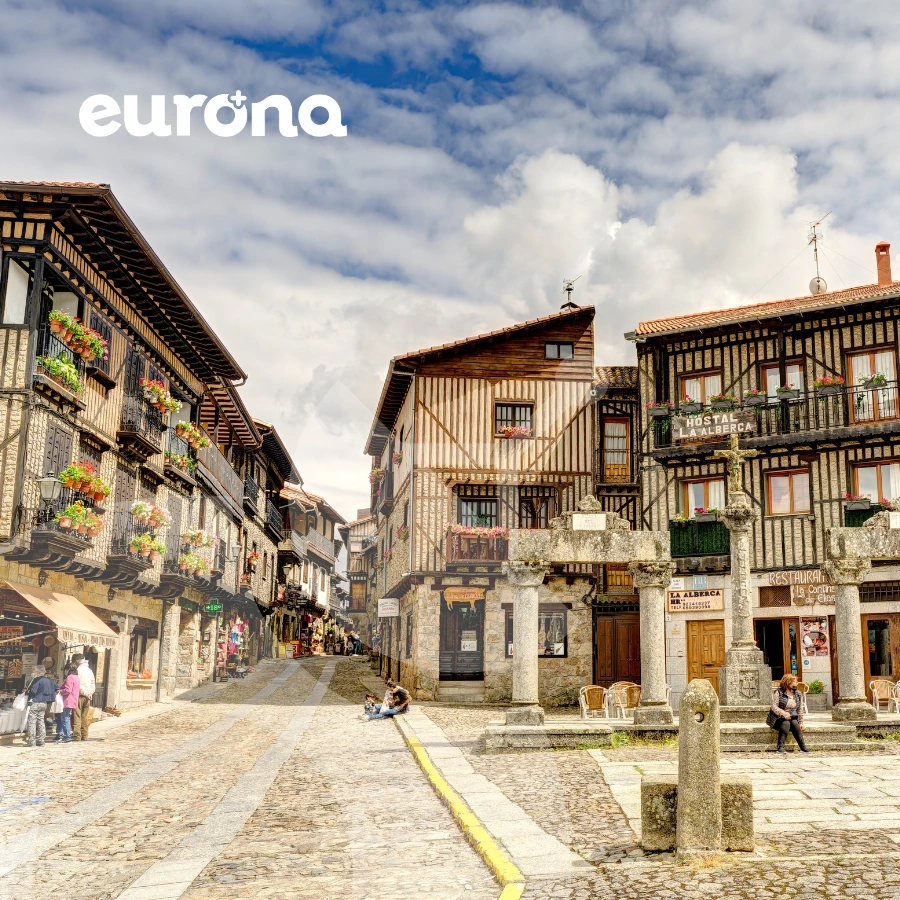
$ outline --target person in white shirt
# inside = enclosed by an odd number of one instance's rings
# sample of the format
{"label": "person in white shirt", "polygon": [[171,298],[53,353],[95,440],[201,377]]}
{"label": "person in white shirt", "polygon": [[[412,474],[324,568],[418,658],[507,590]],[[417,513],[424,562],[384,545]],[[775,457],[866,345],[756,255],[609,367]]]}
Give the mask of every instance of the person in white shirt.
{"label": "person in white shirt", "polygon": [[73,727],[72,740],[77,741],[87,740],[92,716],[92,707],[91,702],[96,686],[95,677],[83,655],[77,654],[72,657],[72,662],[77,668],[77,674],[80,684],[80,694],[77,707],[73,711]]}

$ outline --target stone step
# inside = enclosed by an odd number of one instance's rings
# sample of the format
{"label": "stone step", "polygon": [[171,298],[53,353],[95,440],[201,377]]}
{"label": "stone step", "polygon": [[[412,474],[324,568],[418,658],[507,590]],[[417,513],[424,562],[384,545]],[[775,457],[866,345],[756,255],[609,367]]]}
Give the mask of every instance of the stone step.
{"label": "stone step", "polygon": [[[743,751],[763,751],[777,746],[777,733],[764,724],[723,723],[720,727],[720,747],[723,752],[731,752],[739,748]],[[804,735],[807,745],[812,749],[853,749],[857,743],[855,726],[826,723],[807,725]],[[791,748],[797,747],[793,737],[789,735],[785,746]]]}
{"label": "stone step", "polygon": [[437,697],[439,701],[447,702],[478,703],[484,701],[485,693],[484,681],[459,681],[457,682],[440,682]]}
{"label": "stone step", "polygon": [[[823,742],[814,744],[807,740],[807,745],[814,753],[827,752],[847,752],[881,750],[884,746],[883,742],[873,741],[858,741],[851,744],[845,743],[833,743]],[[758,744],[731,744],[727,746],[721,746],[721,752],[766,753],[776,753],[776,747],[774,743],[770,746],[763,745]],[[792,753],[796,756],[802,756],[796,744],[792,742],[785,745],[788,753]]]}

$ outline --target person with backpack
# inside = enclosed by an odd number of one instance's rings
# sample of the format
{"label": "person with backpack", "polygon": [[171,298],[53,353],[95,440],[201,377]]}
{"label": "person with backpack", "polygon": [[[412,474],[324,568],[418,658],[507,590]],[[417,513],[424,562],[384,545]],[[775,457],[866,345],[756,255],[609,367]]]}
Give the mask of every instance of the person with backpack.
{"label": "person with backpack", "polygon": [[34,671],[36,676],[29,686],[26,692],[31,703],[28,714],[26,747],[43,747],[45,743],[46,733],[45,715],[48,708],[54,703],[58,689],[56,682],[46,674],[45,666],[37,666]]}

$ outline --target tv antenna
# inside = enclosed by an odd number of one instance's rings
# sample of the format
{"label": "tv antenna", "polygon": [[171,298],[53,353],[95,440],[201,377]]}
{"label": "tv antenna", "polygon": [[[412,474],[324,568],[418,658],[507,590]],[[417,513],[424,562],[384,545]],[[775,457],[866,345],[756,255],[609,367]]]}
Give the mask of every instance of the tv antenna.
{"label": "tv antenna", "polygon": [[814,259],[816,267],[816,276],[810,281],[809,286],[810,293],[815,295],[824,293],[827,289],[827,285],[824,278],[820,277],[818,255],[818,242],[823,239],[823,235],[820,230],[821,223],[832,213],[830,211],[817,221],[809,223],[808,243],[813,246]]}
{"label": "tv antenna", "polygon": [[568,278],[563,280],[564,286],[563,291],[567,296],[567,301],[562,305],[561,309],[572,309],[579,308],[578,305],[573,302],[572,297],[574,289],[574,283],[583,276],[583,273],[573,278]]}

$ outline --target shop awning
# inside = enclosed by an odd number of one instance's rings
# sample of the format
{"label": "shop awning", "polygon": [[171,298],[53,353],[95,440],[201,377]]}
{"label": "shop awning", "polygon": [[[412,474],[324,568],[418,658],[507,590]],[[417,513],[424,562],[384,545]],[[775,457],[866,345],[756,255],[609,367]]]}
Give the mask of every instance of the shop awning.
{"label": "shop awning", "polygon": [[58,626],[58,641],[69,644],[95,645],[102,648],[115,649],[119,647],[119,636],[78,600],[70,595],[46,590],[38,587],[7,581],[6,585],[18,594],[41,614]]}

